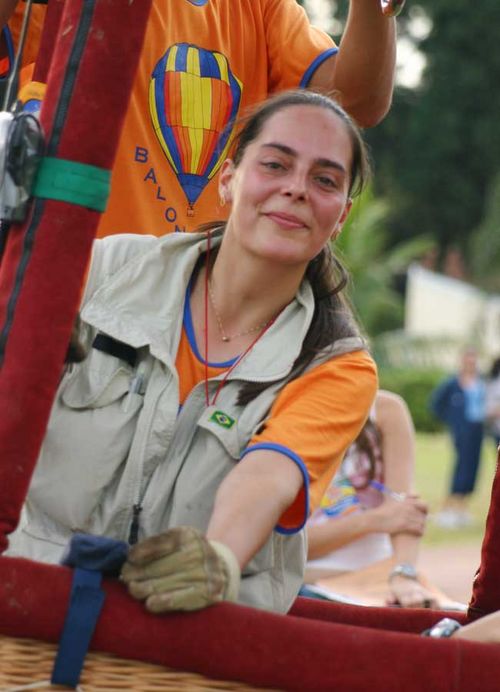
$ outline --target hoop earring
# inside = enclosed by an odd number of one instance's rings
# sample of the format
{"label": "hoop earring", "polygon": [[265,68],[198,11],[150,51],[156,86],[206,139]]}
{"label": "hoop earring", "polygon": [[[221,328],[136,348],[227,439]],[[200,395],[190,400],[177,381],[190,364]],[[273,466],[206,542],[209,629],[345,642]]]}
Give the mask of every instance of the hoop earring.
{"label": "hoop earring", "polygon": [[226,201],[225,197],[223,193],[221,193],[219,197],[219,205],[220,207],[224,207],[226,203]]}
{"label": "hoop earring", "polygon": [[338,224],[330,236],[330,238],[331,242],[335,242],[340,234],[342,229]]}

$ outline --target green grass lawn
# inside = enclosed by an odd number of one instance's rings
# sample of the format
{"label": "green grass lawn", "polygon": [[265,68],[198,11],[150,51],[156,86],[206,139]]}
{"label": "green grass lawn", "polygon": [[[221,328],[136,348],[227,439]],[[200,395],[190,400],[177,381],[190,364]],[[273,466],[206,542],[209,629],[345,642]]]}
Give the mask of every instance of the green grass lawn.
{"label": "green grass lawn", "polygon": [[[439,510],[448,490],[453,460],[453,452],[448,436],[444,433],[417,433],[417,457],[415,473],[415,490],[429,503],[429,511],[431,515]],[[468,528],[450,531],[438,527],[429,519],[423,543],[429,545],[433,544],[472,541],[481,541],[484,533],[484,525],[489,505],[492,481],[495,468],[496,452],[492,438],[486,438],[483,444],[482,458],[476,488],[471,498],[470,505],[470,511],[474,518],[474,525]]]}

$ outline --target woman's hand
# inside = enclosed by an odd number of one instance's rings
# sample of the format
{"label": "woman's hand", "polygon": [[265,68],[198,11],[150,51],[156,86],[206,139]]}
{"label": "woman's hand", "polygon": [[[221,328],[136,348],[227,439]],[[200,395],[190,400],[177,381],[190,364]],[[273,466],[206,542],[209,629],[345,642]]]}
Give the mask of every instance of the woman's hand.
{"label": "woman's hand", "polygon": [[196,529],[189,527],[177,527],[134,545],[129,552],[128,559],[122,569],[121,578],[127,585],[130,593],[134,598],[145,601],[146,609],[154,613],[179,610],[184,611],[197,610],[224,600],[237,600],[240,577],[240,568],[234,555],[228,547],[215,541],[210,541]]}
{"label": "woman's hand", "polygon": [[438,604],[436,597],[421,584],[417,579],[413,579],[403,576],[393,576],[390,580],[390,597],[388,601],[388,605],[397,605],[402,607],[437,608]]}
{"label": "woman's hand", "polygon": [[426,520],[428,509],[426,503],[416,496],[409,496],[400,501],[389,498],[385,499],[382,504],[370,511],[373,519],[374,530],[391,534],[403,533],[407,533],[417,536],[422,536],[425,530]]}

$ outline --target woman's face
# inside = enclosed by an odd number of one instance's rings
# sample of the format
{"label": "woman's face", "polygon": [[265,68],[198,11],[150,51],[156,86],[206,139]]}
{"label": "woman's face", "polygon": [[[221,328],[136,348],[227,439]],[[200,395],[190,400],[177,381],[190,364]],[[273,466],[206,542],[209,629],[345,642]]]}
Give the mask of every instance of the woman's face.
{"label": "woman's face", "polygon": [[294,105],[287,107],[271,116],[256,139],[247,147],[242,159],[236,169],[230,159],[224,163],[220,177],[220,193],[233,205],[226,232],[235,236],[246,250],[256,255],[288,264],[307,264],[323,248],[330,238],[338,234],[351,206],[348,195],[352,148],[350,137],[342,120],[333,112],[317,106]]}

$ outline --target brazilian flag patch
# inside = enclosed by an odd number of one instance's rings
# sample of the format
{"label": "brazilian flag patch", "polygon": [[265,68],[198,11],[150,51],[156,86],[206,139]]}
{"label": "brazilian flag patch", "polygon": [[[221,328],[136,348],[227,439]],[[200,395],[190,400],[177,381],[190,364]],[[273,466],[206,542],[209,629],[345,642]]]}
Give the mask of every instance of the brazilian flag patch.
{"label": "brazilian flag patch", "polygon": [[229,429],[235,424],[235,420],[225,413],[217,409],[210,417],[210,421],[212,421],[218,425],[224,428]]}

